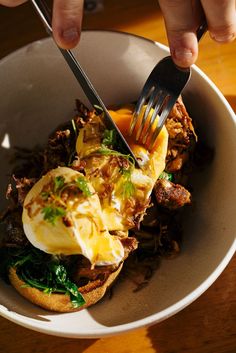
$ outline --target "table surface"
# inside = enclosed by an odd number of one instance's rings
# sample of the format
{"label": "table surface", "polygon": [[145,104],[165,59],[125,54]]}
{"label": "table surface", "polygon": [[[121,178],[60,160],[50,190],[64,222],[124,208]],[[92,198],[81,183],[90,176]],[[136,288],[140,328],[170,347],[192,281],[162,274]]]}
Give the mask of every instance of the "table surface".
{"label": "table surface", "polygon": [[[156,353],[236,353],[236,255],[217,281],[197,300],[179,313],[165,321],[148,328],[140,329],[127,334],[101,339],[70,339],[50,336],[28,330],[0,317],[0,351],[7,353],[31,352],[58,353],[68,352],[73,353],[83,352],[88,353],[130,353],[135,352]],[[96,13],[88,13],[84,16],[83,29],[113,29],[136,34],[167,44],[163,19],[156,0],[119,0],[104,0],[104,9]],[[236,42],[226,45],[221,45],[214,43],[207,34],[202,40],[200,46],[200,52],[197,65],[207,74],[223,93],[235,111],[236,109]],[[31,5],[27,3],[17,8],[8,9],[0,6],[0,58],[30,42],[45,37],[45,33],[39,20],[32,10]]]}

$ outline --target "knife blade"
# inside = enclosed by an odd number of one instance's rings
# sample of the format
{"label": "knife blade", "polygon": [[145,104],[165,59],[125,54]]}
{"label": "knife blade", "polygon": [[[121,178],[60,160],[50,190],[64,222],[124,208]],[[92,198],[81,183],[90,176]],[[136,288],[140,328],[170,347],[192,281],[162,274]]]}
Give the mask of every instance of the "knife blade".
{"label": "knife blade", "polygon": [[[115,130],[119,140],[119,144],[122,150],[131,155],[135,163],[135,167],[139,167],[139,163],[122,134],[110,115],[108,110],[89,79],[87,75],[75,57],[71,50],[67,50],[63,49],[58,46],[59,49],[78,82],[83,90],[89,101],[97,113],[103,117],[105,125],[109,129]],[[43,1],[35,0],[31,0],[31,2],[42,21],[45,27],[48,34],[53,37],[52,35],[51,16],[51,12],[47,5]]]}

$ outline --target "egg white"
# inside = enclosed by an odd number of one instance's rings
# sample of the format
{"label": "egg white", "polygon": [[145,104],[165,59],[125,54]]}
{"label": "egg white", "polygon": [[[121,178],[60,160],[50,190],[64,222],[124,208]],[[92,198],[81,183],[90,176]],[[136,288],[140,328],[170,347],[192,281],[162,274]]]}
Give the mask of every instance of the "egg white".
{"label": "egg white", "polygon": [[53,225],[45,219],[42,210],[42,203],[40,195],[44,187],[50,184],[51,180],[59,176],[63,176],[66,183],[72,182],[77,178],[83,175],[67,167],[59,167],[49,172],[44,176],[34,185],[25,198],[22,218],[24,231],[29,241],[37,248],[47,253],[58,255],[60,254],[67,255],[80,254],[89,259],[92,265],[108,265],[120,262],[124,256],[124,249],[119,239],[109,234],[107,227],[104,221],[99,198],[91,184],[87,184],[92,195],[87,197],[75,198],[68,202],[66,210],[66,214],[70,219],[72,225],[66,226],[60,216]]}
{"label": "egg white", "polygon": [[[105,168],[109,168],[109,164],[113,161],[111,157],[102,155],[99,156],[99,150],[102,146],[102,136],[105,128],[102,121],[99,116],[95,116],[91,124],[87,124],[79,133],[76,145],[76,150],[79,157],[86,161],[85,172],[88,179],[98,194],[101,202],[103,217],[109,231],[126,231],[132,227],[132,222],[127,222],[127,201],[122,195],[122,184],[124,180],[119,168],[114,167],[110,180],[108,181],[98,173]],[[127,134],[133,113],[133,106],[129,105],[115,111],[110,111],[111,116],[118,126],[125,137],[137,159],[140,161],[141,169],[133,168],[131,175],[131,181],[134,187],[134,194],[132,197],[132,201],[137,210],[138,205],[143,205],[143,215],[156,181],[165,168],[165,162],[168,144],[168,132],[164,126],[158,137],[155,148],[151,152],[144,146],[138,144],[131,138]],[[114,184],[113,190],[105,197],[103,197],[103,189],[109,181]],[[93,140],[87,138],[90,130],[93,129],[96,138]],[[133,217],[136,217],[134,212]]]}
{"label": "egg white", "polygon": [[[66,216],[71,220],[69,225],[64,222],[62,216],[56,219],[55,224],[50,223],[44,216],[41,193],[58,176],[64,177],[65,184],[75,181],[80,176],[85,177],[80,173],[68,167],[59,167],[50,171],[37,182],[28,193],[24,201],[22,218],[24,231],[29,241],[37,248],[47,253],[55,255],[70,255],[79,254],[85,256],[94,265],[99,266],[117,264],[124,258],[124,249],[119,238],[110,234],[112,232],[128,235],[128,230],[134,226],[135,212],[140,208],[140,220],[148,205],[150,196],[156,181],[164,169],[168,143],[168,134],[165,127],[161,130],[155,149],[151,152],[128,137],[128,142],[134,153],[142,165],[142,169],[132,168],[130,175],[130,181],[135,189],[131,197],[124,197],[124,176],[121,172],[119,165],[112,166],[112,160],[111,156],[100,155],[96,153],[102,146],[102,138],[105,127],[100,116],[94,115],[93,120],[85,125],[79,132],[76,144],[76,151],[80,159],[85,161],[85,176],[91,196],[78,198],[78,196],[70,198],[66,206]],[[128,127],[132,117],[133,108],[129,106],[116,111],[109,111],[125,137]],[[110,180],[106,179],[98,172],[110,168]],[[109,183],[113,185],[111,191],[106,190]]]}

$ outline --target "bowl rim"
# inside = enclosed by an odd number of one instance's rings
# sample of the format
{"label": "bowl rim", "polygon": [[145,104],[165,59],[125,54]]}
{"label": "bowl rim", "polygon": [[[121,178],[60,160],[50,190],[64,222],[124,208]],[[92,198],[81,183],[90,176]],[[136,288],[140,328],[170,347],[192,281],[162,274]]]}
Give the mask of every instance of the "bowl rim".
{"label": "bowl rim", "polygon": [[[208,289],[221,274],[228,264],[236,251],[236,236],[230,247],[222,260],[212,273],[200,285],[187,295],[176,303],[157,313],[148,316],[142,319],[127,323],[113,326],[101,326],[100,328],[92,329],[92,332],[85,331],[83,332],[78,332],[75,330],[66,331],[66,332],[59,328],[55,329],[50,327],[45,328],[43,323],[37,321],[32,324],[28,318],[13,311],[9,311],[6,307],[0,304],[0,315],[9,320],[26,328],[39,332],[51,335],[72,338],[100,338],[125,333],[140,328],[149,326],[168,318],[183,309],[195,300]],[[82,33],[91,33],[91,35],[95,35],[99,33],[112,33],[119,36],[127,36],[134,37],[141,41],[148,42],[153,45],[157,46],[167,54],[169,53],[168,47],[156,41],[134,34],[112,30],[83,30]],[[204,72],[195,65],[191,68],[206,81],[209,86],[217,95],[225,107],[234,122],[236,123],[236,116],[229,103],[213,82],[208,78]],[[33,44],[52,41],[52,38],[43,38],[43,39],[32,42],[18,49],[4,57],[0,61],[0,66],[13,57],[24,51]]]}

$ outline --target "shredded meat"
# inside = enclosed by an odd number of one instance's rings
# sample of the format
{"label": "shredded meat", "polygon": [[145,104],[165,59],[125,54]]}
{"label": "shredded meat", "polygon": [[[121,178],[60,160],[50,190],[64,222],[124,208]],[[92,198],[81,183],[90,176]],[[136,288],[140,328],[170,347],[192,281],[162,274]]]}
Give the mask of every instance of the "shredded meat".
{"label": "shredded meat", "polygon": [[12,161],[14,165],[12,172],[13,175],[18,178],[24,178],[27,174],[27,178],[31,179],[32,178],[39,178],[44,168],[44,151],[41,146],[36,145],[33,149],[24,148],[20,147],[15,147],[15,152]]}
{"label": "shredded meat", "polygon": [[87,122],[90,121],[91,117],[91,113],[89,110],[80,100],[76,99],[76,104],[77,114],[78,114],[75,119],[74,119],[76,123],[78,128],[80,129],[80,128],[84,127]]}
{"label": "shredded meat", "polygon": [[[5,236],[3,240],[3,247],[26,247],[29,243],[24,233],[21,218],[23,202],[28,191],[39,178],[48,171],[59,166],[65,166],[69,165],[74,169],[81,172],[89,171],[91,178],[100,176],[105,181],[104,186],[99,195],[101,200],[111,194],[116,180],[116,169],[126,169],[130,166],[128,160],[119,156],[105,156],[102,164],[100,155],[98,159],[95,154],[91,157],[86,157],[81,160],[75,153],[75,145],[78,131],[91,121],[96,114],[88,110],[78,99],[76,105],[77,111],[72,124],[71,122],[64,124],[51,134],[45,149],[31,151],[27,150],[19,150],[20,161],[25,160],[26,162],[13,179],[12,183],[8,185],[7,198],[11,200],[11,205],[2,219],[5,225]],[[150,203],[148,199],[146,205],[136,203],[130,196],[125,204],[124,211],[127,215],[126,222],[132,229],[128,238],[125,234],[114,233],[124,246],[125,253],[122,262],[133,252],[132,256],[142,258],[147,255],[154,255],[172,254],[179,251],[179,237],[178,222],[174,222],[173,217],[174,212],[169,212],[190,203],[191,199],[190,193],[182,186],[160,178],[156,184],[154,190],[156,198],[154,210],[152,217],[146,218],[140,228],[140,223],[143,219],[145,210]],[[182,168],[188,161],[196,143],[196,137],[191,120],[180,98],[174,107],[167,120],[166,125],[169,135],[168,151],[166,161],[166,172],[173,173],[176,183],[176,174],[182,174]],[[81,255],[65,256],[63,262],[68,263],[72,262],[73,278],[80,286],[89,283],[95,287],[109,276],[120,264],[116,265],[91,267],[90,261]],[[105,127],[96,125],[93,129],[83,136],[85,140],[99,138],[99,144],[101,139],[101,130]],[[70,226],[70,219],[63,217],[63,221],[66,226]],[[137,261],[133,264],[136,268]],[[147,261],[150,263],[150,256]]]}
{"label": "shredded meat", "polygon": [[124,248],[125,252],[124,259],[126,259],[129,255],[132,252],[137,249],[138,245],[136,238],[132,237],[121,237],[119,238]]}
{"label": "shredded meat", "polygon": [[86,161],[81,160],[78,156],[75,156],[75,158],[71,166],[71,168],[79,172],[83,172],[86,165]]}
{"label": "shredded meat", "polygon": [[[78,283],[81,283],[81,280],[85,279],[88,280],[102,280],[106,279],[109,275],[109,274],[113,272],[119,267],[120,263],[112,265],[104,266],[91,267],[91,262],[90,264],[89,260],[84,257],[78,257],[78,262],[73,275],[74,280]],[[121,242],[124,247],[124,253],[125,251],[124,257],[122,261],[124,261],[129,255],[132,252],[137,248],[138,244],[136,238],[132,237],[124,237],[126,238],[120,237],[122,238],[119,238]]]}
{"label": "shredded meat", "polygon": [[86,279],[87,281],[90,280],[94,281],[94,280],[98,279],[102,280],[108,277],[110,273],[111,273],[116,270],[119,264],[117,265],[103,266],[99,266],[92,268],[90,263],[89,260],[84,257],[79,260],[77,265],[78,265],[74,272],[73,277],[76,283],[82,283],[80,282]]}
{"label": "shredded meat", "polygon": [[[17,191],[17,195],[18,201],[17,199],[18,204],[22,206],[24,202],[26,196],[28,192],[32,187],[35,184],[36,180],[35,178],[30,178],[30,179],[25,177],[23,178],[17,178],[13,176],[13,177]],[[11,191],[13,192],[13,190],[11,187]]]}
{"label": "shredded meat", "polygon": [[10,212],[15,210],[17,208],[19,212],[22,212],[21,210],[19,211],[19,210],[23,205],[26,196],[28,192],[34,184],[36,179],[34,178],[25,178],[27,177],[22,178],[18,178],[13,175],[12,178],[11,183],[9,183],[7,188],[6,195],[6,199],[10,201],[8,208],[5,213],[6,214],[1,217],[0,216],[0,220],[4,220],[5,216],[10,214]]}
{"label": "shredded meat", "polygon": [[[53,169],[59,166],[64,166],[71,165],[76,158],[75,151],[75,147],[77,136],[78,131],[83,127],[90,121],[91,121],[94,113],[89,111],[79,100],[76,100],[76,104],[77,110],[76,115],[73,120],[57,128],[49,137],[48,143],[44,152],[43,174],[44,174],[51,169]],[[79,171],[82,171],[84,166],[78,158],[75,163],[74,168]]]}
{"label": "shredded meat", "polygon": [[171,210],[175,210],[191,202],[191,195],[188,190],[186,190],[182,185],[171,183],[173,182],[163,179],[159,179],[155,185],[154,191],[156,198],[158,204],[162,206]]}
{"label": "shredded meat", "polygon": [[4,228],[3,237],[2,236],[0,247],[24,247],[29,243],[24,233],[21,215],[22,215],[22,207],[26,196],[29,190],[35,182],[35,178],[18,178],[14,176],[12,178],[12,182],[8,185],[6,193],[6,198],[11,201],[7,210],[1,215],[0,220]]}
{"label": "shredded meat", "polygon": [[169,138],[168,151],[166,161],[166,172],[172,173],[180,170],[183,166],[189,159],[190,154],[194,147],[196,142],[196,135],[192,124],[192,120],[189,116],[183,103],[181,98],[179,98],[172,110],[166,122],[166,127],[169,134]]}
{"label": "shredded meat", "polygon": [[66,130],[61,130],[57,131],[50,136],[48,142],[44,155],[44,173],[51,169],[55,168],[59,166],[66,166],[70,159],[73,155],[73,150],[71,145],[71,141],[75,140],[75,136],[73,136],[71,131],[68,129],[64,129]]}
{"label": "shredded meat", "polygon": [[3,234],[3,238],[1,241],[1,247],[17,247],[21,248],[27,246],[25,245],[29,244],[28,240],[25,235],[23,228],[22,221],[21,217],[22,209],[16,208],[16,209],[6,212],[2,220],[3,223],[5,227],[5,231]]}

